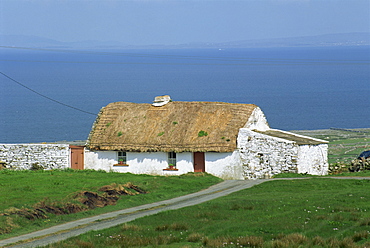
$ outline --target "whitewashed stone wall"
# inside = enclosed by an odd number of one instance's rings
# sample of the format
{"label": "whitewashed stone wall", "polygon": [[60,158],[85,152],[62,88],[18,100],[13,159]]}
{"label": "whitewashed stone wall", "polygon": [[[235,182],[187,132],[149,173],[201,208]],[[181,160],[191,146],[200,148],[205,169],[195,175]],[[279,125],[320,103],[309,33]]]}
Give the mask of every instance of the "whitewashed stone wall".
{"label": "whitewashed stone wall", "polygon": [[6,162],[6,168],[10,169],[21,170],[26,170],[31,168],[33,164],[37,164],[41,165],[45,169],[61,169],[70,167],[70,152],[68,144],[0,144],[0,161]]}
{"label": "whitewashed stone wall", "polygon": [[208,173],[226,180],[231,179],[242,180],[244,179],[243,174],[243,168],[241,164],[240,156],[238,151],[235,151],[231,153],[221,153],[211,152],[205,153],[205,169]]}
{"label": "whitewashed stone wall", "polygon": [[269,136],[255,132],[245,128],[239,130],[238,141],[238,148],[243,168],[244,179],[254,179],[269,178],[277,174],[287,172],[298,172],[298,146],[295,142]]}
{"label": "whitewashed stone wall", "polygon": [[328,150],[328,144],[321,144],[319,145],[303,145],[299,146],[298,155],[298,173],[305,173],[313,175],[327,175],[329,166],[327,158]]}
{"label": "whitewashed stone wall", "polygon": [[111,171],[126,173],[158,175],[179,175],[194,171],[192,160],[192,153],[187,152],[181,153],[177,153],[176,171],[163,170],[168,168],[167,153],[163,152],[147,152],[143,153],[135,152],[127,152],[127,159],[126,163],[128,166],[114,165],[118,163],[118,158],[117,151],[93,151],[85,150],[85,169],[89,169]]}
{"label": "whitewashed stone wall", "polygon": [[258,107],[256,107],[253,111],[247,122],[244,127],[245,128],[249,128],[247,129],[254,130],[265,131],[269,129],[269,126],[266,118],[264,114],[260,108]]}
{"label": "whitewashed stone wall", "polygon": [[104,170],[108,172],[113,170],[113,164],[114,164],[118,163],[118,159],[117,152],[113,151],[92,151],[85,149],[84,159],[85,161],[84,168],[87,169],[100,170]]}
{"label": "whitewashed stone wall", "polygon": [[[118,162],[117,151],[93,151],[85,150],[85,169],[90,169],[120,172],[125,173],[160,175],[178,175],[185,174],[189,172],[194,172],[193,157],[193,153],[189,152],[177,153],[176,171],[168,171],[163,169],[168,168],[167,153],[163,152],[146,152],[142,153],[134,152],[127,152],[127,166],[115,166]],[[205,153],[205,168],[206,172],[224,179],[244,179],[242,168],[240,165],[240,160],[239,153],[235,151],[232,153],[219,153],[211,152]]]}
{"label": "whitewashed stone wall", "polygon": [[245,180],[246,179],[250,179],[269,178],[276,174],[289,172],[298,173],[305,173],[315,175],[326,175],[328,171],[328,163],[327,158],[328,144],[311,145],[298,145],[296,142],[266,135],[243,128],[239,130],[238,141],[238,147]]}

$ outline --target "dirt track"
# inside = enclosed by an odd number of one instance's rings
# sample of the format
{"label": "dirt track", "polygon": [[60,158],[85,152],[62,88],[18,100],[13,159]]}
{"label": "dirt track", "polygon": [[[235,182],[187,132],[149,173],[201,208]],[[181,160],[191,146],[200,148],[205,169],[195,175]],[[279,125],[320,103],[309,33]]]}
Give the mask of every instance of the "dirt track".
{"label": "dirt track", "polygon": [[[167,200],[108,213],[63,224],[17,237],[11,238],[4,240],[0,240],[0,247],[36,247],[43,246],[85,233],[92,230],[99,230],[107,228],[131,221],[136,219],[142,217],[158,213],[163,211],[179,209],[185,207],[195,205],[224,196],[237,191],[248,188],[267,181],[276,180],[291,180],[294,178],[287,178],[285,179],[272,179],[250,180],[228,180],[204,190],[191,194]],[[347,177],[343,178],[333,177],[337,179],[366,179],[370,180],[370,177],[355,177],[357,178]],[[22,242],[18,245],[11,246],[10,245],[18,242]],[[298,178],[301,179],[308,179],[306,178]]]}

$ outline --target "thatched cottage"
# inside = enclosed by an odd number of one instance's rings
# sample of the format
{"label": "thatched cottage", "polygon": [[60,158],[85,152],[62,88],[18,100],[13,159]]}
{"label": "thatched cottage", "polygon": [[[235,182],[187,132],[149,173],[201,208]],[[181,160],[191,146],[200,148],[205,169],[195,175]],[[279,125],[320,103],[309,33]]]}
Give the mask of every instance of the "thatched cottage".
{"label": "thatched cottage", "polygon": [[170,101],[169,96],[157,97],[153,104],[141,104],[125,102],[118,102],[112,103],[103,108],[97,118],[90,133],[85,154],[85,169],[101,169],[109,171],[128,172],[140,174],[176,175],[191,172],[206,172],[225,179],[244,179],[267,178],[282,172],[294,172],[321,175],[326,174],[328,169],[327,158],[327,141],[316,139],[270,128],[262,111],[258,106],[251,104],[238,104],[218,102],[184,102]]}

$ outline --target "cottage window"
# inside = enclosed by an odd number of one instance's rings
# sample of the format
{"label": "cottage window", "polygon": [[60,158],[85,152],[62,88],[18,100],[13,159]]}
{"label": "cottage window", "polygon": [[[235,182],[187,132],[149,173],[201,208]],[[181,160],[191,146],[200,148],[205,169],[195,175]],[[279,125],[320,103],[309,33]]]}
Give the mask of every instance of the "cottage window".
{"label": "cottage window", "polygon": [[176,166],[176,153],[174,152],[169,152],[168,155],[168,163],[171,167],[172,164],[172,166]]}
{"label": "cottage window", "polygon": [[121,164],[126,164],[127,162],[127,156],[126,152],[122,151],[118,151],[118,163]]}

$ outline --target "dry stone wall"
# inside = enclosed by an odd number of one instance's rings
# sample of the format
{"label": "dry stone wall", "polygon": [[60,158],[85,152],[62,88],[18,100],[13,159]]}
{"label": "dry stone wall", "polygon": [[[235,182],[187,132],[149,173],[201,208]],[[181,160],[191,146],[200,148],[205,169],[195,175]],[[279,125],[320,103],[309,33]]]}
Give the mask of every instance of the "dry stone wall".
{"label": "dry stone wall", "polygon": [[70,167],[70,159],[69,144],[0,144],[0,161],[4,162],[6,163],[5,167],[9,169],[24,170],[31,169],[33,165],[41,166],[45,169],[62,169]]}
{"label": "dry stone wall", "polygon": [[244,179],[254,179],[269,178],[277,174],[287,172],[297,172],[298,152],[298,145],[294,142],[261,134],[247,129],[240,129],[238,139],[238,148],[243,169]]}

